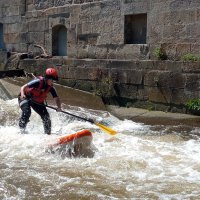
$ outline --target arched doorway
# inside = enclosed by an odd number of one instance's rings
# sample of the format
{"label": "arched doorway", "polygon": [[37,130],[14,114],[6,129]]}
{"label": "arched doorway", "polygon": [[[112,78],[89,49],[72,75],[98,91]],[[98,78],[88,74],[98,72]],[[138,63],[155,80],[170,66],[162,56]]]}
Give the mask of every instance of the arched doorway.
{"label": "arched doorway", "polygon": [[4,40],[3,29],[3,25],[4,24],[0,23],[0,49],[4,49],[5,45],[4,44]]}
{"label": "arched doorway", "polygon": [[55,56],[67,56],[67,30],[65,26],[63,25],[58,25],[54,27],[53,26],[52,33],[52,55]]}

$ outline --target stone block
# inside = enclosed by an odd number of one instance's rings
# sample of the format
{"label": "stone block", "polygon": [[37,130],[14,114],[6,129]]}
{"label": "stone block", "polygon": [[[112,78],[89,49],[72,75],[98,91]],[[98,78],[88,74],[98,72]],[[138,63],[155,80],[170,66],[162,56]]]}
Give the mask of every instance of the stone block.
{"label": "stone block", "polygon": [[181,73],[178,73],[170,72],[169,77],[169,87],[172,88],[183,89],[185,86],[186,81],[186,77]]}
{"label": "stone block", "polygon": [[88,57],[92,59],[95,59],[96,57],[96,47],[92,45],[88,45]]}
{"label": "stone block", "polygon": [[28,23],[24,22],[23,21],[20,25],[20,32],[24,33],[22,32],[28,32]]}
{"label": "stone block", "polygon": [[160,72],[157,70],[151,70],[144,74],[144,86],[153,87],[157,87],[157,85],[159,78]]}
{"label": "stone block", "polygon": [[44,32],[29,32],[29,41],[32,42],[33,41],[37,44],[39,44],[43,46],[44,40]]}
{"label": "stone block", "polygon": [[198,55],[200,54],[199,51],[200,53],[200,44],[198,43],[192,43],[191,46],[191,54]]}
{"label": "stone block", "polygon": [[5,43],[19,43],[20,42],[20,38],[18,33],[11,33],[7,34],[4,34],[4,39]]}
{"label": "stone block", "polygon": [[200,20],[200,7],[198,7],[195,12],[196,14],[196,21],[199,22]]}
{"label": "stone block", "polygon": [[44,32],[44,46],[48,55],[52,55],[52,39],[51,41],[52,36],[51,33],[47,32]]}
{"label": "stone block", "polygon": [[[54,10],[54,13],[70,13],[71,11],[71,7],[67,6],[63,6],[61,7],[57,7],[56,12]],[[55,10],[55,7],[54,8]]]}
{"label": "stone block", "polygon": [[117,59],[124,59],[122,60],[130,59],[134,58],[136,60],[144,60],[148,59],[148,50],[146,51],[144,51],[144,48],[146,48],[146,45],[131,44],[127,44],[125,45],[121,45],[115,48],[116,56]]}
{"label": "stone block", "polygon": [[147,13],[148,9],[148,2],[145,0],[138,1],[134,0],[125,0],[124,3],[123,5],[122,3],[123,13],[125,15],[136,14]]}
{"label": "stone block", "polygon": [[128,84],[141,85],[143,80],[143,71],[139,70],[117,70],[118,75],[117,75],[118,77],[117,78],[118,82],[125,84]]}
{"label": "stone block", "polygon": [[200,62],[181,62],[181,66],[183,74],[184,73],[200,73]]}
{"label": "stone block", "polygon": [[25,16],[26,10],[26,4],[21,4],[19,7],[19,15],[24,16]]}
{"label": "stone block", "polygon": [[180,89],[172,89],[171,96],[171,103],[179,105],[180,104],[186,104],[186,103],[188,99],[187,95],[184,90],[184,88]]}
{"label": "stone block", "polygon": [[[27,43],[23,43],[19,43],[19,47],[18,52],[20,50],[22,52],[28,52],[26,51],[31,49],[28,49],[28,47]],[[25,42],[25,40],[23,41]]]}
{"label": "stone block", "polygon": [[136,99],[137,97],[137,86],[131,85],[121,84],[117,83],[119,84],[115,84],[115,93],[119,96],[123,98],[125,98]]}
{"label": "stone block", "polygon": [[149,100],[148,91],[148,87],[146,87],[142,85],[140,86],[138,86],[137,95],[137,99],[143,101],[148,101]]}
{"label": "stone block", "polygon": [[70,24],[74,24],[75,25],[81,23],[82,20],[80,19],[82,19],[80,15],[80,12],[76,12],[76,9],[75,11],[70,13]]}
{"label": "stone block", "polygon": [[189,41],[192,39],[194,39],[194,41],[198,41],[199,43],[200,40],[198,40],[200,35],[200,22],[195,22],[197,23],[193,23],[187,24],[187,28],[188,28],[190,32],[188,33],[190,33],[190,37],[191,39]]}
{"label": "stone block", "polygon": [[17,23],[14,23],[10,24],[6,24],[4,27],[4,33],[9,34],[15,33],[19,33],[21,28],[21,24]]}
{"label": "stone block", "polygon": [[83,91],[94,92],[94,91],[96,88],[96,83],[92,81],[87,81],[87,82],[83,80],[77,80],[74,86],[74,88],[76,88]]}
{"label": "stone block", "polygon": [[53,27],[57,25],[61,25],[61,24],[65,26],[66,28],[70,28],[70,26],[69,19],[66,17],[60,16],[56,16],[58,17],[50,17],[48,18],[49,22],[48,20],[48,27],[49,25],[48,29],[51,30],[52,28]]}
{"label": "stone block", "polygon": [[172,41],[176,41],[176,43],[182,40],[180,38],[184,36],[186,32],[185,33],[186,29],[186,25],[180,24],[169,24],[171,25],[167,25],[162,28],[164,28],[163,31],[163,39],[164,37],[166,41],[167,39],[172,42]]}
{"label": "stone block", "polygon": [[1,50],[0,53],[0,65],[1,69],[0,70],[4,70],[4,64],[6,63],[7,59],[7,51],[5,51]]}
{"label": "stone block", "polygon": [[19,7],[20,8],[18,5],[11,5],[8,7],[6,7],[6,16],[17,16],[21,14],[20,11]]}
{"label": "stone block", "polygon": [[89,52],[88,57],[92,56],[91,57],[91,58],[106,59],[107,57],[107,47],[106,47],[102,45],[97,45],[99,46],[90,46],[89,50],[88,54]]}
{"label": "stone block", "polygon": [[161,88],[153,87],[149,87],[147,88],[147,92],[149,99],[149,101],[160,103],[167,104],[172,103],[171,96],[171,89],[169,88]]}
{"label": "stone block", "polygon": [[161,87],[172,88],[184,88],[185,84],[185,77],[182,73],[178,73],[169,71],[160,72],[162,71],[151,71],[146,74],[145,73],[144,80],[144,85],[147,86]]}
{"label": "stone block", "polygon": [[21,21],[22,17],[20,16],[6,16],[3,21],[4,21],[4,24],[8,24],[17,23],[21,23]]}
{"label": "stone block", "polygon": [[28,23],[29,31],[30,32],[36,32],[45,31],[47,28],[47,24],[46,20],[40,20],[42,19],[38,20],[31,21]]}
{"label": "stone block", "polygon": [[174,0],[176,1],[169,1],[170,5],[169,3],[169,8],[172,10],[183,10],[196,7],[200,7],[200,2],[197,0],[191,1],[187,0],[183,1],[179,0]]}
{"label": "stone block", "polygon": [[34,4],[28,4],[27,7],[28,15],[26,11],[25,17],[26,15],[26,17],[30,16],[32,10],[36,9],[35,8]]}
{"label": "stone block", "polygon": [[26,0],[27,5],[35,3],[34,2],[34,0]]}
{"label": "stone block", "polygon": [[28,32],[23,33],[25,32],[21,32],[21,34],[19,35],[21,43],[28,43],[29,41],[29,39]]}
{"label": "stone block", "polygon": [[68,44],[67,49],[67,56],[70,58],[77,58],[77,56],[78,52],[75,46],[70,44]]}
{"label": "stone block", "polygon": [[89,57],[88,56],[88,52],[87,45],[79,45],[79,47],[77,49],[77,58],[82,59]]}
{"label": "stone block", "polygon": [[80,25],[82,25],[82,34],[91,34],[91,23],[89,22],[84,22]]}
{"label": "stone block", "polygon": [[200,80],[199,82],[200,78],[200,74],[187,74],[185,75],[186,77],[185,89],[192,92],[193,91],[199,91],[200,94]]}
{"label": "stone block", "polygon": [[191,49],[191,47],[190,43],[185,43],[187,44],[177,44],[176,50],[177,54],[176,52],[176,57],[180,59],[182,56],[187,54],[190,53]]}
{"label": "stone block", "polygon": [[[166,55],[167,57],[167,59],[175,60],[179,57],[177,56],[180,56],[179,52],[177,52],[177,45],[178,44],[174,43],[169,42],[171,43],[165,42],[167,43],[162,43],[161,42],[160,47]],[[153,50],[154,54],[156,49],[156,48],[156,46]],[[155,59],[159,59],[158,57]]]}
{"label": "stone block", "polygon": [[184,88],[184,92],[183,90],[185,96],[184,103],[184,104],[188,102],[189,100],[194,99],[200,99],[200,90],[190,92],[192,91],[185,89]]}

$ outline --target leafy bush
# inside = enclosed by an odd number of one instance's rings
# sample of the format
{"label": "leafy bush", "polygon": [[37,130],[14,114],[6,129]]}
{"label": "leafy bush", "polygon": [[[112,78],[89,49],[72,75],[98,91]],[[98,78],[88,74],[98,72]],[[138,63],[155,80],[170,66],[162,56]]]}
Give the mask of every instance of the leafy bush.
{"label": "leafy bush", "polygon": [[186,103],[186,107],[190,110],[193,110],[200,111],[200,99],[193,99],[191,100]]}
{"label": "leafy bush", "polygon": [[200,56],[195,55],[191,54],[184,54],[186,55],[182,56],[181,60],[184,61],[200,61]]}
{"label": "leafy bush", "polygon": [[163,60],[167,60],[167,56],[165,52],[164,52],[162,48],[158,47],[157,47],[154,52],[154,55],[158,58],[156,59]]}

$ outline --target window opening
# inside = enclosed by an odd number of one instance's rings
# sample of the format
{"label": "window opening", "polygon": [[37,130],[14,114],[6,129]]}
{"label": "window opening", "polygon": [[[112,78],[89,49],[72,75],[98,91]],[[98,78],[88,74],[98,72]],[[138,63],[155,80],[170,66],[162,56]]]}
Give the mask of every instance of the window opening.
{"label": "window opening", "polygon": [[125,15],[125,19],[124,42],[126,44],[146,44],[147,30],[147,14],[139,14],[135,15]]}

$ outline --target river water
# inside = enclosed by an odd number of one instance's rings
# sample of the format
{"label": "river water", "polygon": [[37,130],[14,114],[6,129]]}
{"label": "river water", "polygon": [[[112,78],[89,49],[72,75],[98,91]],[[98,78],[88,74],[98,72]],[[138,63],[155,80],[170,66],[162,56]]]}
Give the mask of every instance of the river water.
{"label": "river water", "polygon": [[[53,127],[52,130],[53,134],[49,136],[44,134],[42,123],[38,115],[33,112],[29,123],[27,129],[28,134],[20,134],[18,128],[18,120],[20,111],[17,102],[17,98],[12,100],[0,100],[0,199],[5,200],[18,200],[27,199],[34,200],[38,199],[43,200],[65,200],[87,199],[96,200],[135,199],[154,199],[167,200],[175,199],[179,200],[200,199],[200,141],[199,137],[200,129],[197,127],[182,127],[181,125],[169,126],[152,126],[134,122],[129,120],[120,120],[104,111],[87,110],[83,108],[75,107],[69,107],[65,110],[81,116],[96,119],[107,126],[115,130],[119,133],[114,137],[104,132],[94,125],[87,122],[81,121],[61,113],[49,110],[52,120]],[[69,134],[84,129],[89,129],[93,134],[93,144],[95,147],[95,155],[91,158],[64,158],[57,154],[50,154],[45,151],[49,140],[53,140],[59,135]]]}

